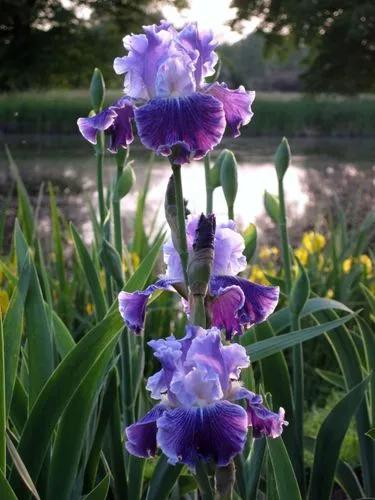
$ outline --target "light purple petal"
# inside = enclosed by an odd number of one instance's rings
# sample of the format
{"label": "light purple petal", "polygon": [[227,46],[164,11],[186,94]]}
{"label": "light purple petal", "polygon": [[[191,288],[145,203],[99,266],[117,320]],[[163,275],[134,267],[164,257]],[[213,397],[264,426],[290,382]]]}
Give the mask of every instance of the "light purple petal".
{"label": "light purple petal", "polygon": [[[227,287],[232,286],[236,286],[240,287],[244,295],[245,299],[244,306],[237,312],[239,324],[248,327],[263,321],[273,312],[278,302],[279,296],[279,288],[270,286],[259,285],[245,279],[233,276],[212,276],[210,283],[210,292],[213,296],[217,296]],[[238,331],[236,333],[242,333]]]}
{"label": "light purple petal", "polygon": [[205,366],[200,366],[191,370],[187,373],[182,369],[176,372],[171,381],[170,386],[170,395],[173,401],[179,405],[186,406],[194,406],[206,405],[222,399],[224,395],[219,375],[215,370]]}
{"label": "light purple petal", "polygon": [[148,148],[153,150],[159,154],[170,155],[174,147],[178,146],[179,155],[173,159],[180,164],[187,163],[192,159],[200,159],[220,142],[225,128],[225,119],[222,104],[216,99],[210,96],[196,93],[189,96],[176,98],[156,98],[135,110],[135,118],[139,136],[143,144]]}
{"label": "light purple petal", "polygon": [[169,23],[163,23],[159,25],[144,26],[145,34],[135,35],[129,35],[124,38],[124,46],[128,51],[128,55],[123,57],[116,58],[114,62],[114,69],[117,74],[125,74],[124,90],[126,94],[135,99],[150,99],[156,96],[156,79],[159,68],[168,58],[176,54],[176,49],[172,41],[176,33]]}
{"label": "light purple petal", "polygon": [[244,294],[241,288],[235,284],[218,290],[216,295],[213,300],[209,303],[208,308],[210,313],[212,325],[220,329],[225,329],[227,336],[229,340],[234,332],[239,332],[242,330],[238,315],[239,310],[244,306],[245,300]]}
{"label": "light purple petal", "polygon": [[116,111],[111,107],[105,109],[101,112],[96,115],[89,117],[84,118],[80,118],[77,120],[77,124],[82,135],[85,139],[95,145],[97,141],[97,135],[98,131],[102,131],[106,130],[111,127],[113,123],[117,116]]}
{"label": "light purple petal", "polygon": [[205,77],[213,75],[215,71],[214,68],[217,62],[218,58],[217,54],[214,52],[217,46],[217,42],[214,39],[212,31],[199,31],[196,23],[188,23],[178,35],[177,39],[180,43],[189,53],[192,59],[198,54],[198,58],[195,64],[196,66],[195,75],[196,83],[198,88],[202,85]]}
{"label": "light purple petal", "polygon": [[250,364],[250,360],[245,348],[239,344],[235,343],[234,344],[222,346],[222,354],[223,358],[226,368],[227,373],[228,373],[231,380],[239,378],[241,370],[248,367]]}
{"label": "light purple petal", "polygon": [[194,470],[198,460],[212,460],[219,466],[226,466],[233,457],[242,451],[246,440],[247,430],[247,416],[245,410],[240,406],[223,400],[212,405],[200,408],[196,407],[188,408],[177,408],[167,411],[157,420],[157,441],[164,454],[168,457],[170,463],[174,464],[179,462],[185,464]]}
{"label": "light purple petal", "polygon": [[119,310],[122,317],[128,328],[136,334],[140,334],[143,329],[147,302],[151,294],[157,290],[176,291],[171,285],[176,282],[176,280],[166,279],[162,279],[149,286],[144,291],[129,292],[121,291],[118,296],[119,306]]}
{"label": "light purple petal", "polygon": [[156,77],[155,87],[156,97],[164,97],[183,96],[192,94],[196,89],[196,87],[193,75],[194,69],[194,63],[187,57],[180,54],[169,58],[159,67]]}
{"label": "light purple petal", "polygon": [[156,420],[163,414],[166,409],[166,405],[159,404],[150,410],[142,419],[126,428],[126,432],[127,440],[125,445],[128,452],[135,456],[147,458],[156,454],[157,448],[156,438],[157,428]]}
{"label": "light purple petal", "polygon": [[223,103],[227,125],[234,137],[238,137],[240,134],[240,127],[249,123],[253,115],[251,108],[252,103],[255,98],[255,92],[253,91],[247,92],[242,85],[237,89],[233,90],[228,88],[225,84],[215,82],[215,83],[207,87],[205,91],[209,94],[212,95]]}

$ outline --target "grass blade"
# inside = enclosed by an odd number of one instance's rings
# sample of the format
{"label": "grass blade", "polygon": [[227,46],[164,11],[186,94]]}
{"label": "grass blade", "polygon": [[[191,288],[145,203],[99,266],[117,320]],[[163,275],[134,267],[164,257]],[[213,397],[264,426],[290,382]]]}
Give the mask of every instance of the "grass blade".
{"label": "grass blade", "polygon": [[169,464],[165,455],[161,455],[155,468],[152,475],[147,493],[146,500],[165,500],[168,496],[176,481],[183,467],[180,463],[173,466]]}
{"label": "grass blade", "polygon": [[1,471],[0,472],[0,498],[3,500],[18,500],[15,494],[10,485]]}
{"label": "grass blade", "polygon": [[7,446],[8,450],[13,462],[16,469],[23,482],[36,499],[40,500],[40,498],[33,481],[32,480],[27,469],[24,464],[16,448],[10,438],[7,435]]}
{"label": "grass blade", "polygon": [[84,500],[106,500],[109,488],[109,477],[108,475],[104,477],[104,478],[88,495],[84,497]]}
{"label": "grass blade", "polygon": [[4,339],[3,324],[0,312],[0,472],[6,475],[6,424],[7,420],[6,415],[6,388],[5,369],[4,346]]}
{"label": "grass blade", "polygon": [[301,497],[296,478],[287,452],[284,444],[281,438],[267,438],[267,446],[269,453],[274,473],[279,500],[301,500]]}

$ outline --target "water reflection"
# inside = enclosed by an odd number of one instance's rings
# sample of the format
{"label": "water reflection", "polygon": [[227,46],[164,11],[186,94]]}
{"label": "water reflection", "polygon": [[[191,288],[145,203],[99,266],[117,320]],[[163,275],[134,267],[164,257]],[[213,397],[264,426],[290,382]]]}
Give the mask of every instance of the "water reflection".
{"label": "water reflection", "polygon": [[[324,225],[323,214],[332,207],[335,195],[349,211],[360,214],[370,209],[375,194],[374,175],[375,146],[371,139],[353,139],[295,138],[290,141],[293,154],[293,162],[285,178],[286,194],[291,215],[291,221],[295,235],[305,228]],[[90,234],[86,200],[90,199],[95,205],[95,161],[90,147],[77,136],[31,136],[27,137],[11,136],[6,139],[16,160],[31,196],[36,199],[42,183],[50,181],[59,188],[59,206],[68,219],[83,227],[88,238]],[[273,226],[264,214],[263,201],[264,189],[277,194],[277,182],[273,164],[273,155],[278,143],[279,138],[241,138],[237,141],[225,141],[223,147],[233,148],[239,163],[239,186],[235,209],[236,216],[241,225],[256,221],[265,237],[272,240],[277,237]],[[164,159],[157,159],[153,164],[151,181],[147,201],[146,223],[151,221],[155,215],[159,224],[163,222],[162,206],[165,189],[170,172],[169,164]],[[189,201],[190,211],[202,211],[205,207],[205,190],[203,164],[196,161],[182,170],[185,196]],[[137,144],[132,150],[137,180],[135,188],[122,204],[124,229],[126,236],[130,234],[137,196],[144,184],[148,167],[148,158]],[[5,155],[0,152],[0,202],[3,203],[11,185]],[[214,196],[215,211],[219,214],[226,214],[226,205],[221,189],[216,189]],[[44,196],[40,211],[41,227],[48,231],[48,199]],[[115,170],[113,159],[108,156],[105,167],[105,178],[108,183]],[[12,208],[14,213],[15,205],[13,201]]]}

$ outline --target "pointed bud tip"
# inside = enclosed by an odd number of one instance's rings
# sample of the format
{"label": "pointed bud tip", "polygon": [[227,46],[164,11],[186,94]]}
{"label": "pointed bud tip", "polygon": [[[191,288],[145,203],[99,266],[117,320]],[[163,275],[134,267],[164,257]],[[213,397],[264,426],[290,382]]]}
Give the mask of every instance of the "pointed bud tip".
{"label": "pointed bud tip", "polygon": [[210,214],[206,216],[202,213],[199,220],[197,228],[193,245],[193,249],[196,251],[206,248],[214,249],[214,242],[216,226],[216,219],[214,214]]}

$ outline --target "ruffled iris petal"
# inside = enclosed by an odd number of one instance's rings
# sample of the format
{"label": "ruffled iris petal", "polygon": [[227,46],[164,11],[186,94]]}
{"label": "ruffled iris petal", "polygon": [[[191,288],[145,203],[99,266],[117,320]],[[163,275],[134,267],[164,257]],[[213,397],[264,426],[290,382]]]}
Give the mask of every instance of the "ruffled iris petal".
{"label": "ruffled iris petal", "polygon": [[174,161],[180,164],[187,163],[192,159],[200,159],[220,142],[225,128],[225,118],[222,104],[214,97],[193,92],[190,96],[171,98],[156,98],[135,110],[135,118],[139,136],[143,144],[148,148],[153,150],[159,154],[168,155],[172,154],[172,148],[176,148],[178,156],[174,157]]}
{"label": "ruffled iris petal", "polygon": [[83,118],[78,118],[77,123],[78,127],[82,135],[85,139],[93,144],[97,144],[97,135],[98,131],[102,131],[106,130],[113,125],[113,123],[117,115],[116,111],[110,107],[105,109],[101,112],[91,117]]}
{"label": "ruffled iris petal", "polygon": [[241,288],[235,284],[218,290],[217,295],[209,305],[211,320],[212,325],[220,329],[224,329],[227,333],[227,337],[231,338],[233,332],[241,332],[241,325],[238,318],[238,312],[243,306],[245,302],[245,297]]}
{"label": "ruffled iris petal", "polygon": [[156,438],[157,430],[157,426],[156,421],[164,412],[166,408],[165,405],[159,404],[152,408],[142,419],[126,428],[127,441],[125,446],[129,453],[139,457],[147,458],[156,454],[157,446]]}
{"label": "ruffled iris petal", "polygon": [[197,27],[197,23],[188,23],[178,35],[177,40],[188,52],[192,59],[196,59],[195,66],[196,66],[195,73],[196,84],[199,88],[203,82],[204,77],[213,75],[215,71],[214,68],[217,62],[218,58],[217,54],[214,52],[218,44],[215,41],[212,32],[207,30],[199,31]]}
{"label": "ruffled iris petal", "polygon": [[84,138],[93,144],[97,144],[97,135],[99,131],[107,131],[110,135],[110,140],[108,150],[114,153],[121,147],[127,147],[133,140],[133,135],[131,121],[134,116],[133,104],[128,98],[121,98],[112,105],[96,115],[85,118],[78,118],[77,123],[80,131]]}
{"label": "ruffled iris petal", "polygon": [[[210,283],[210,293],[215,297],[221,294],[225,296],[225,288],[232,286],[238,286],[243,292],[245,299],[243,306],[239,309],[236,308],[236,303],[234,302],[233,314],[238,320],[239,325],[247,327],[264,321],[274,310],[278,302],[280,288],[276,287],[260,285],[239,277],[231,276],[212,276]],[[229,308],[230,304],[228,300],[226,311],[226,315],[230,313]],[[227,330],[227,335],[234,333]],[[216,325],[214,317],[212,322]],[[236,333],[241,333],[238,329]]]}
{"label": "ruffled iris petal", "polygon": [[207,461],[211,459],[219,466],[226,466],[234,456],[242,451],[246,440],[247,426],[247,416],[245,410],[240,406],[223,400],[212,405],[200,408],[196,407],[188,408],[181,407],[166,411],[157,421],[157,441],[164,454],[168,457],[170,463],[174,464],[180,462],[194,469],[198,459]]}
{"label": "ruffled iris petal", "polygon": [[237,89],[234,90],[227,88],[226,84],[220,84],[216,82],[215,83],[207,87],[206,92],[211,95],[212,95],[223,103],[226,121],[231,133],[234,137],[238,137],[240,134],[240,127],[249,123],[253,115],[251,105],[255,98],[255,92],[253,91],[247,92],[242,85]]}
{"label": "ruffled iris petal", "polygon": [[283,426],[287,426],[288,423],[285,419],[285,410],[280,407],[278,414],[270,410],[263,405],[263,400],[261,396],[250,391],[243,387],[238,387],[236,391],[232,394],[232,399],[235,400],[246,399],[246,412],[248,416],[248,425],[252,427],[254,438],[269,437],[275,438],[280,436],[283,431]]}
{"label": "ruffled iris petal", "polygon": [[162,279],[149,286],[144,291],[129,292],[121,291],[118,296],[119,306],[119,310],[122,317],[128,328],[138,335],[143,330],[147,303],[151,294],[157,290],[176,291],[171,285],[176,282],[176,280],[166,279]]}

